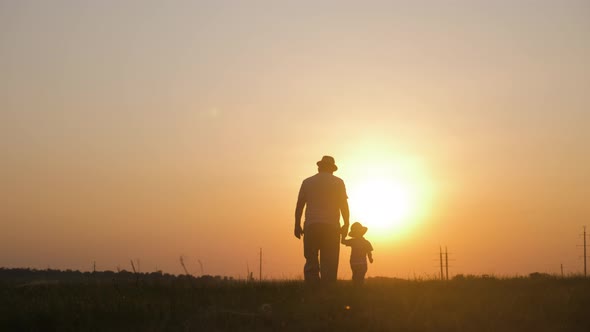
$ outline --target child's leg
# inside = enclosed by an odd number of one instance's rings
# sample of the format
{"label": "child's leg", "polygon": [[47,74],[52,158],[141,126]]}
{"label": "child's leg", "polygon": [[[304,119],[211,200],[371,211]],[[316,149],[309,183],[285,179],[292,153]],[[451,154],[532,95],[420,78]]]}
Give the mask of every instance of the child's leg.
{"label": "child's leg", "polygon": [[366,275],[367,269],[367,265],[365,264],[351,264],[353,285],[354,284],[360,286],[364,283],[365,273]]}

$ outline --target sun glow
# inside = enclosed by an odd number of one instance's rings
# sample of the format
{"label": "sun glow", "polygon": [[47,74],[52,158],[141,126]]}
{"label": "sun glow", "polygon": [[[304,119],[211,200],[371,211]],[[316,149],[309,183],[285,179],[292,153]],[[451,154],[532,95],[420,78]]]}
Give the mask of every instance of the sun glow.
{"label": "sun glow", "polygon": [[346,164],[350,171],[345,175],[351,215],[351,222],[358,221],[369,228],[371,236],[384,237],[390,237],[407,231],[412,228],[425,213],[428,208],[428,200],[431,189],[422,165],[415,158],[403,157],[383,157],[382,153],[380,158],[374,158],[360,157]]}
{"label": "sun glow", "polygon": [[410,195],[409,188],[405,185],[390,179],[379,179],[369,178],[359,183],[352,191],[354,192],[352,205],[358,215],[363,219],[365,223],[381,229],[396,228],[409,217],[414,207]]}

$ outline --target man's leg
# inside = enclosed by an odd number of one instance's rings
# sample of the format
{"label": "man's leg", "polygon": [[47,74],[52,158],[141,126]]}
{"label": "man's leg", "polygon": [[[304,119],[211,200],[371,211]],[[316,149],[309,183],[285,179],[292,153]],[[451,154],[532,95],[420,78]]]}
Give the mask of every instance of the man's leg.
{"label": "man's leg", "polygon": [[320,265],[322,281],[328,283],[335,283],[337,279],[337,274],[339,257],[340,243],[340,239],[339,228],[331,225],[321,225],[323,226],[322,238],[320,250]]}
{"label": "man's leg", "polygon": [[320,278],[319,274],[320,270],[320,263],[318,259],[319,245],[318,233],[315,227],[306,227],[303,238],[304,248],[304,255],[306,262],[304,268],[304,278],[307,283],[315,283],[319,282]]}

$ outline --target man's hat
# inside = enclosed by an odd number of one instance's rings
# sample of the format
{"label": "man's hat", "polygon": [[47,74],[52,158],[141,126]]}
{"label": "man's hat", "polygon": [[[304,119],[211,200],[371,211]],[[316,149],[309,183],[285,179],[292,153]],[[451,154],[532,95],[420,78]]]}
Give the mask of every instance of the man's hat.
{"label": "man's hat", "polygon": [[367,232],[368,228],[363,226],[358,222],[354,222],[351,226],[351,231],[349,232],[349,236],[352,237],[360,237],[364,235]]}
{"label": "man's hat", "polygon": [[329,156],[323,156],[321,160],[316,163],[318,167],[329,169],[332,171],[335,171],[339,168],[335,165],[335,161],[333,157]]}

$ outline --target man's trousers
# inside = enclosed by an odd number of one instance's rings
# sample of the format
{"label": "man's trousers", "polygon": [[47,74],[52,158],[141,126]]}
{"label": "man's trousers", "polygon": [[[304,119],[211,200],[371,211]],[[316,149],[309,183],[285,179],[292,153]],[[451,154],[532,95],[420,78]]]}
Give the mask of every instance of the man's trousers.
{"label": "man's trousers", "polygon": [[340,245],[340,229],[339,225],[323,224],[313,224],[305,226],[304,233],[304,254],[306,261],[304,268],[304,277],[306,282],[311,283],[317,282],[321,280],[324,283],[329,283],[336,282],[338,266]]}

